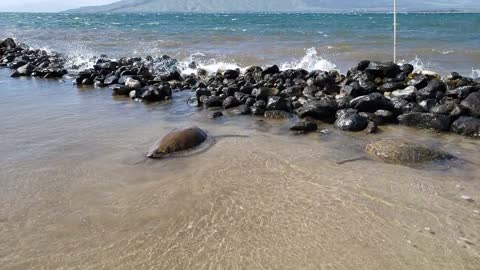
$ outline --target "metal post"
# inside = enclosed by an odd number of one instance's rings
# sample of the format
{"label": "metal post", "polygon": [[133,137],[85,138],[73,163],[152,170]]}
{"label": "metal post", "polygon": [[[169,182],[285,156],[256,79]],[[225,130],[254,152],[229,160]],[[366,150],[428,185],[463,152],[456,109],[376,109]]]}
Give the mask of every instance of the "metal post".
{"label": "metal post", "polygon": [[396,63],[397,57],[397,23],[397,9],[396,0],[394,0],[394,34],[394,54],[393,59],[394,63]]}

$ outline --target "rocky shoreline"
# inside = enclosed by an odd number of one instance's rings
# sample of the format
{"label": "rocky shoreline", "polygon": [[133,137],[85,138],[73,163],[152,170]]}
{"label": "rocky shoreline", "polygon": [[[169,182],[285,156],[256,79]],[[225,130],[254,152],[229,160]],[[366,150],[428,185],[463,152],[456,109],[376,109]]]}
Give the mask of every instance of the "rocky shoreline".
{"label": "rocky shoreline", "polygon": [[[110,87],[115,95],[129,97],[136,100],[147,102],[156,102],[172,99],[173,92],[188,90],[196,93],[188,102],[193,107],[232,109],[236,114],[263,116],[269,118],[285,118],[297,115],[302,120],[290,128],[297,132],[317,131],[317,121],[333,124],[336,129],[355,132],[361,131],[376,132],[379,125],[396,124],[445,132],[449,131],[469,137],[480,137],[480,80],[464,77],[454,72],[442,78],[436,73],[428,71],[415,72],[413,66],[409,64],[398,65],[393,63],[384,63],[366,60],[359,63],[344,75],[336,71],[307,71],[302,69],[280,70],[278,66],[263,67],[253,66],[242,72],[238,70],[227,70],[209,74],[205,70],[197,69],[197,74],[182,75],[178,69],[176,60],[170,57],[122,58],[115,60],[101,55],[92,68],[73,73],[77,86]],[[0,66],[12,69],[11,77],[30,76],[48,78],[61,78],[69,73],[65,66],[67,61],[63,55],[30,48],[24,44],[17,44],[13,39],[9,38],[0,42]],[[190,68],[196,68],[196,64],[192,62]]]}

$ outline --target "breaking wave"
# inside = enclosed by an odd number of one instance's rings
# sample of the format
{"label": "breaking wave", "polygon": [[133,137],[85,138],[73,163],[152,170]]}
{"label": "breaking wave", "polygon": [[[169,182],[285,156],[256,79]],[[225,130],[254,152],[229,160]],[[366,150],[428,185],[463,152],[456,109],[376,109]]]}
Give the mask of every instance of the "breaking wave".
{"label": "breaking wave", "polygon": [[472,78],[480,78],[480,69],[473,69],[472,67]]}
{"label": "breaking wave", "polygon": [[[243,72],[249,67],[245,66],[242,66],[234,62],[223,61],[215,59],[204,60],[206,54],[200,53],[195,53],[183,61],[180,62],[179,67],[183,74],[187,74],[196,73],[199,68],[211,73],[221,70],[234,69],[238,69]],[[336,69],[338,67],[333,63],[319,55],[315,48],[310,48],[305,50],[305,55],[298,59],[293,59],[287,62],[281,63],[278,67],[282,70],[293,69],[304,69],[308,71],[319,70],[327,71]]]}

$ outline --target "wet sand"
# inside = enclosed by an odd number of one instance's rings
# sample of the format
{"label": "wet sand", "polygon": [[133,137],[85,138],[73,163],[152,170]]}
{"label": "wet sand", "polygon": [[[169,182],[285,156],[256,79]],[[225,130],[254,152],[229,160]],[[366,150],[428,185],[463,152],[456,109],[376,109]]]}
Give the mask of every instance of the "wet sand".
{"label": "wet sand", "polygon": [[[259,118],[230,116],[215,120],[208,119],[208,112],[188,107],[185,102],[191,92],[176,93],[172,102],[147,106],[127,99],[113,98],[109,89],[78,89],[68,83],[60,84],[54,81],[8,78],[8,72],[0,69],[0,206],[0,269],[474,269],[480,264],[480,168],[479,141],[448,134],[439,134],[396,126],[383,128],[383,132],[376,135],[353,134],[337,131],[327,124],[320,127],[330,132],[296,136],[287,132],[289,121],[263,121]],[[338,161],[362,155],[362,147],[369,141],[386,137],[400,138],[433,145],[472,163],[452,162],[448,168],[436,164],[422,169],[391,165],[365,160],[338,165]],[[197,125],[213,135],[246,135],[250,137],[220,139],[208,149],[189,155],[158,161],[145,160],[143,156],[151,144],[173,127]],[[474,202],[462,199],[462,195],[471,196]]]}

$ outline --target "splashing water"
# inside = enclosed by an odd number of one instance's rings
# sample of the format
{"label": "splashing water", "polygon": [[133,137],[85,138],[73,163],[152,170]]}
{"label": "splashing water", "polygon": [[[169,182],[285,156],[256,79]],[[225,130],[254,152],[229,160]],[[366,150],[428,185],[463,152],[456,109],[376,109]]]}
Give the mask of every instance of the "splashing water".
{"label": "splashing water", "polygon": [[[200,69],[206,70],[209,74],[220,70],[235,69],[239,69],[242,73],[249,67],[243,67],[238,64],[237,63],[214,59],[205,59],[205,54],[198,52],[191,55],[186,59],[178,64],[182,74],[190,74],[195,73]],[[305,50],[305,55],[300,59],[295,59],[284,63],[279,66],[281,70],[294,69],[304,69],[308,71],[319,70],[328,71],[336,69],[336,65],[320,56],[318,54],[315,48],[310,48]]]}
{"label": "splashing water", "polygon": [[472,78],[480,78],[480,69],[473,69],[472,67]]}
{"label": "splashing water", "polygon": [[247,68],[241,67],[237,63],[232,63],[215,59],[205,59],[205,54],[198,52],[191,55],[185,60],[180,62],[179,65],[182,74],[188,75],[189,74],[195,73],[200,69],[206,70],[209,74],[222,70],[235,69],[239,69],[243,72]]}
{"label": "splashing water", "polygon": [[305,54],[300,60],[295,60],[283,64],[279,67],[283,70],[290,69],[297,69],[301,68],[308,71],[317,70],[328,71],[336,69],[336,65],[322,57],[318,53],[315,48],[306,49]]}
{"label": "splashing water", "polygon": [[416,57],[411,61],[409,61],[410,64],[414,66],[414,72],[419,72],[426,69],[426,65],[418,56],[414,56]]}

